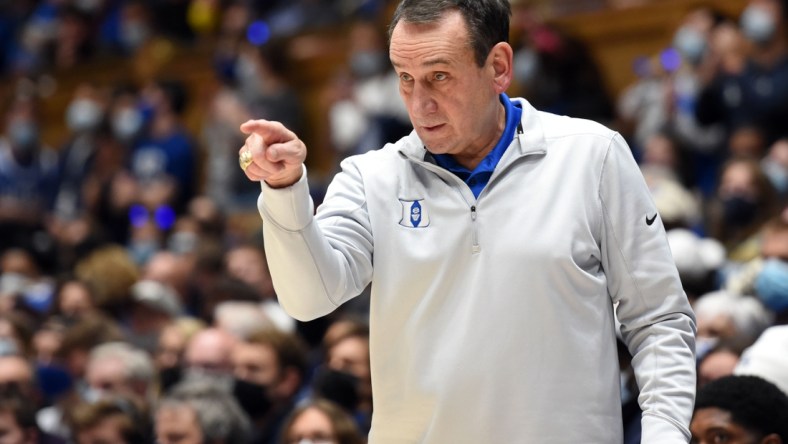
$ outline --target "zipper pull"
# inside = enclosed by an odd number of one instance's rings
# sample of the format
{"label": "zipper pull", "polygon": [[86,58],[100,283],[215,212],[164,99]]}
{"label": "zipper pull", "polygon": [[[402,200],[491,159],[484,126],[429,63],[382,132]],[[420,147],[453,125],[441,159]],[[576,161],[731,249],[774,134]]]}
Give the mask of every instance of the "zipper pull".
{"label": "zipper pull", "polygon": [[472,228],[472,254],[478,254],[481,250],[480,246],[478,242],[478,237],[477,228],[475,223],[477,214],[476,206],[471,206],[471,210]]}

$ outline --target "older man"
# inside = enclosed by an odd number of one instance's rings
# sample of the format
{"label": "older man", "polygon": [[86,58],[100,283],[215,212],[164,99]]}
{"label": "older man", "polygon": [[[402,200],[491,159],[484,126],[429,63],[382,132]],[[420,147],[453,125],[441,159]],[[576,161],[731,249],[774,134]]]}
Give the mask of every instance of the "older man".
{"label": "older man", "polygon": [[250,121],[240,127],[249,136],[238,157],[249,179],[262,181],[261,209],[268,262],[281,304],[292,316],[304,320],[325,315],[361,292],[371,281],[370,344],[374,409],[370,443],[511,443],[614,443],[622,440],[615,319],[617,315],[639,385],[644,443],[687,443],[695,388],[694,316],[683,292],[659,216],[630,151],[620,135],[596,123],[538,112],[526,101],[505,96],[512,77],[512,49],[507,42],[510,8],[507,0],[403,0],[397,9],[391,25],[390,58],[400,79],[400,91],[415,131],[406,137],[375,152],[348,158],[328,190],[323,204],[313,216],[305,168],[306,146],[290,131],[274,122]]}

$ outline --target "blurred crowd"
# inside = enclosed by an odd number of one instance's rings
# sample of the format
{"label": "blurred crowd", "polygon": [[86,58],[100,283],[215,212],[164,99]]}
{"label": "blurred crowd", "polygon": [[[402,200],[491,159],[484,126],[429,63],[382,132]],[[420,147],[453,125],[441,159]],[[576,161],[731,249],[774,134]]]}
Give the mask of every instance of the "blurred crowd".
{"label": "blurred crowd", "polygon": [[[238,167],[237,153],[244,140],[237,127],[251,117],[278,120],[297,132],[310,131],[305,109],[318,103],[327,125],[318,136],[331,150],[333,170],[342,158],[377,148],[411,131],[387,55],[385,26],[393,0],[163,0],[20,0],[0,4],[0,76],[11,87],[0,105],[0,428],[16,432],[14,443],[363,443],[372,413],[366,294],[325,318],[303,323],[290,318],[279,306],[267,266],[256,208],[259,186],[246,180]],[[634,69],[638,79],[617,97],[610,97],[601,71],[584,42],[551,23],[533,2],[513,2],[514,82],[510,95],[524,97],[541,110],[596,120],[617,129],[627,139],[653,195],[683,283],[698,316],[698,387],[733,374],[760,376],[788,393],[788,144],[788,0],[749,0],[740,15],[729,16],[706,6],[690,9],[672,31],[671,45],[619,69]],[[214,84],[200,110],[197,131],[183,117],[198,93],[177,76],[103,85],[86,78],[75,87],[57,123],[44,111],[47,98],[41,81],[93,61],[120,55],[131,57],[162,38],[180,49],[210,41]],[[307,29],[338,29],[345,37],[343,61],[326,74],[324,88],[307,102],[292,74],[293,40]],[[627,443],[639,443],[637,389],[626,349],[620,348],[622,403]],[[44,142],[45,128],[64,124],[68,135],[57,142]],[[320,202],[322,183],[312,185],[315,202]]]}

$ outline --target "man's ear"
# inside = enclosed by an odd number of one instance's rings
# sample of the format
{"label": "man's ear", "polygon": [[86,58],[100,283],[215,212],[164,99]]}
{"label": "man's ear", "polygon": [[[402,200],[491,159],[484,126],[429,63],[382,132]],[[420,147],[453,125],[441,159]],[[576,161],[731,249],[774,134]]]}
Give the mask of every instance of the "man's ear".
{"label": "man's ear", "polygon": [[488,57],[488,62],[493,72],[494,77],[493,79],[497,95],[507,91],[512,81],[513,75],[513,49],[507,42],[499,42],[492,48]]}
{"label": "man's ear", "polygon": [[779,435],[775,433],[772,433],[763,438],[760,442],[760,444],[783,444],[783,442]]}

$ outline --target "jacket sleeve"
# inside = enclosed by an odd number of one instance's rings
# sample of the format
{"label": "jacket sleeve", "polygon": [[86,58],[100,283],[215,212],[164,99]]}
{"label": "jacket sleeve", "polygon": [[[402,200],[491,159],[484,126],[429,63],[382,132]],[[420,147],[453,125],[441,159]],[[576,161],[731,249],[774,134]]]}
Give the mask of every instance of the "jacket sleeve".
{"label": "jacket sleeve", "polygon": [[348,300],[360,294],[371,280],[372,270],[372,237],[361,175],[351,162],[344,161],[342,172],[337,175],[329,187],[323,204],[314,216],[314,205],[309,194],[305,168],[301,180],[290,187],[279,189],[270,188],[263,182],[258,208],[262,218],[265,250],[275,289],[281,305],[294,318],[305,321],[326,315]]}
{"label": "jacket sleeve", "polygon": [[688,428],[692,415],[696,385],[694,348],[695,344],[695,318],[680,282],[663,227],[650,193],[628,147],[619,134],[615,134],[609,146],[601,170],[599,195],[602,206],[603,226],[601,243],[602,262],[607,280],[609,293],[616,307],[616,314],[621,326],[621,335],[633,357],[632,363],[640,391],[639,403],[643,411],[642,424],[642,440],[643,444],[664,443],[687,443],[691,437]]}

